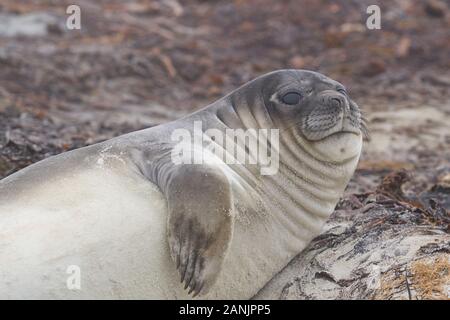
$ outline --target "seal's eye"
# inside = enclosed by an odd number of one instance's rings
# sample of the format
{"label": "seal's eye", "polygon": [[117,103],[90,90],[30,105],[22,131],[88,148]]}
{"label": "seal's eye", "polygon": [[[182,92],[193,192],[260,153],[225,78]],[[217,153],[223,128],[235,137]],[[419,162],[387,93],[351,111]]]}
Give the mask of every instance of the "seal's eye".
{"label": "seal's eye", "polygon": [[299,93],[295,92],[289,92],[285,94],[284,94],[281,99],[283,103],[290,105],[293,105],[298,104],[301,98],[301,96]]}

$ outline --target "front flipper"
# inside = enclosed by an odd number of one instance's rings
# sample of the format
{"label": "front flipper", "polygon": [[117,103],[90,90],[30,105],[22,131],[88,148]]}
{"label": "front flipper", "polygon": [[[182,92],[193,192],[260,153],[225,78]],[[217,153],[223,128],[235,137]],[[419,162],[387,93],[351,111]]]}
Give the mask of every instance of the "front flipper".
{"label": "front flipper", "polygon": [[168,225],[168,237],[171,255],[181,275],[181,281],[194,297],[200,293],[205,294],[216,281],[231,241],[234,221],[231,187],[226,175],[219,169],[203,165],[181,165],[174,167],[168,179],[165,190],[169,210]]}

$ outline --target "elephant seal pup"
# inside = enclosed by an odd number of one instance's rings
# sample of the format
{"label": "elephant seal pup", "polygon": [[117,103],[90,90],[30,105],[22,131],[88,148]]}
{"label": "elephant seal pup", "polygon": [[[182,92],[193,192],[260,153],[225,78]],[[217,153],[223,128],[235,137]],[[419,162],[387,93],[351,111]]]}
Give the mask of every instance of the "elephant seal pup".
{"label": "elephant seal pup", "polygon": [[[102,298],[190,298],[197,295],[202,298],[249,299],[316,236],[336,205],[355,169],[361,152],[364,125],[357,105],[349,98],[342,85],[318,73],[300,70],[279,70],[257,78],[203,109],[180,120],[121,136],[108,141],[55,156],[28,167],[0,181],[0,298]],[[247,161],[236,161],[243,154]]]}

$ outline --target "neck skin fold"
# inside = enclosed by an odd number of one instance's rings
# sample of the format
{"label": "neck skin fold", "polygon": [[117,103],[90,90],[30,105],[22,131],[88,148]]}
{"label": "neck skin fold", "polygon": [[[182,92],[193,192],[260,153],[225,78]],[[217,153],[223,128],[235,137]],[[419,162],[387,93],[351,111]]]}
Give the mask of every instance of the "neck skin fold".
{"label": "neck skin fold", "polygon": [[[261,203],[270,214],[273,223],[278,224],[289,236],[284,238],[289,239],[286,244],[289,251],[299,252],[297,241],[303,245],[319,233],[323,225],[333,211],[356,167],[359,156],[354,157],[340,163],[331,163],[319,160],[312,147],[306,140],[296,132],[295,127],[285,131],[280,130],[278,150],[271,150],[279,153],[279,163],[278,172],[273,175],[260,175],[260,165],[236,164],[227,165],[226,171],[237,190],[244,191],[252,197],[248,204]],[[227,129],[267,129],[274,128],[274,123],[265,108],[258,108],[256,113],[245,101],[239,101],[239,108],[234,107],[232,103],[227,104],[229,109],[225,112],[217,112],[218,121],[224,126],[220,130]],[[230,145],[219,143],[224,151],[232,155],[234,150],[228,150]],[[257,157],[258,155],[248,149],[249,157]],[[266,139],[259,139],[257,143],[267,143]],[[248,217],[252,220],[258,221],[259,217]],[[254,208],[256,213],[260,212],[259,208]]]}

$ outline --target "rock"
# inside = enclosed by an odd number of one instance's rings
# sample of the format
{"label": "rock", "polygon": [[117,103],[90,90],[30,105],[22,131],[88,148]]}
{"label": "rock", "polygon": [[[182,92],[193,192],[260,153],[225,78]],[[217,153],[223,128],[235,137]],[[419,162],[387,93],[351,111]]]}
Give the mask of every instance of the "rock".
{"label": "rock", "polygon": [[[253,299],[446,299],[450,298],[450,235],[449,225],[450,215],[436,202],[431,202],[430,209],[421,208],[376,193],[374,194],[358,195],[358,201],[344,199],[325,227],[323,234],[319,236],[301,253],[296,257],[257,294]],[[344,204],[352,202],[351,207]]]}

